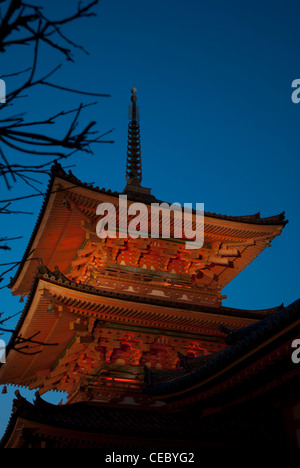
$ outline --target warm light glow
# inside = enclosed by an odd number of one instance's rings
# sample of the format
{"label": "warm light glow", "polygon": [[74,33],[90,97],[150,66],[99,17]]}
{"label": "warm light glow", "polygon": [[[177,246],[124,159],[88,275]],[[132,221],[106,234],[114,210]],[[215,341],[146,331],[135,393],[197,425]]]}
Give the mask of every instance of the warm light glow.
{"label": "warm light glow", "polygon": [[138,381],[131,379],[120,378],[108,377],[104,377],[104,380],[115,382],[133,383],[135,383]]}

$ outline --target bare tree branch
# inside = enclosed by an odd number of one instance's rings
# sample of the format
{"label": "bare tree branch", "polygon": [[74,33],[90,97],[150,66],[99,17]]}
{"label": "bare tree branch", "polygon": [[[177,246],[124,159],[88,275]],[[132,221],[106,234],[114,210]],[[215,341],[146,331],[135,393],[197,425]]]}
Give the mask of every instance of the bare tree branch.
{"label": "bare tree branch", "polygon": [[[98,0],[89,0],[85,3],[79,2],[70,14],[62,18],[50,19],[42,7],[23,0],[0,0],[0,53],[11,54],[20,47],[26,47],[32,54],[31,63],[19,70],[7,70],[0,78],[10,80],[9,92],[6,96],[6,104],[0,106],[0,181],[9,192],[18,183],[30,188],[34,193],[8,197],[3,195],[0,204],[0,215],[25,214],[33,214],[30,212],[14,209],[12,203],[46,195],[41,188],[41,177],[50,173],[50,168],[55,161],[66,160],[79,151],[92,154],[94,144],[114,142],[105,139],[114,129],[99,133],[95,121],[81,123],[83,115],[89,107],[98,103],[80,103],[69,109],[61,109],[52,115],[39,118],[35,120],[29,119],[19,104],[29,97],[32,91],[38,87],[48,88],[59,93],[71,93],[87,97],[107,98],[109,94],[77,89],[64,83],[57,83],[54,79],[58,71],[62,69],[61,58],[74,63],[75,52],[82,52],[88,54],[87,50],[65,32],[65,26],[75,21],[95,15],[94,7],[98,4]],[[0,312],[0,332],[13,333],[12,349],[22,354],[38,354],[44,346],[53,346],[57,343],[44,343],[36,339],[38,332],[28,338],[15,334],[14,330],[6,328],[6,321],[18,314],[3,318]],[[58,54],[59,62],[50,66],[48,71],[41,73],[39,68],[41,49],[42,44]],[[24,262],[38,260],[32,251],[21,261],[1,263],[0,283],[2,283],[9,273]],[[0,235],[0,251],[11,250],[10,243],[22,237],[4,236]],[[56,131],[54,136],[48,132],[56,128],[59,122],[60,135]],[[23,155],[24,159],[19,163],[18,155]]]}
{"label": "bare tree branch", "polygon": [[[37,77],[37,72],[39,57],[39,45],[43,43],[63,54],[67,60],[73,60],[72,48],[86,50],[63,33],[63,26],[75,20],[95,15],[93,8],[98,4],[98,0],[92,0],[84,5],[80,1],[75,11],[68,16],[58,19],[50,19],[43,13],[43,8],[21,0],[7,0],[0,2],[2,11],[6,8],[0,28],[0,51],[5,52],[13,46],[26,45],[32,44],[33,48],[32,65],[22,70],[3,75],[3,77],[24,77],[23,82],[6,96],[6,105],[0,108],[0,112],[8,109],[16,104],[18,98],[25,97],[24,92],[38,86],[46,86],[64,92],[69,92],[86,96],[108,97],[108,94],[79,90],[49,81],[63,65],[59,64],[42,76]],[[33,157],[49,157],[53,159],[64,159],[68,158],[78,151],[83,151],[92,155],[91,145],[97,143],[113,143],[113,140],[103,140],[103,137],[111,133],[113,129],[99,135],[94,130],[96,122],[89,122],[79,131],[79,122],[83,109],[96,103],[85,104],[80,103],[77,107],[69,110],[62,110],[57,114],[39,121],[28,121],[25,113],[14,114],[0,119],[0,156],[2,160],[0,167],[0,177],[2,176],[9,191],[18,180],[27,185],[31,185],[30,179],[17,173],[5,154],[5,147],[10,152],[24,153]],[[42,130],[37,132],[30,131],[28,127],[55,125],[58,118],[69,116],[74,112],[74,118],[67,127],[64,135],[54,137],[47,134]],[[32,181],[35,190],[40,190],[34,185]],[[30,169],[34,172],[32,163]],[[23,171],[27,170],[24,164]],[[37,173],[41,174],[38,168]]]}

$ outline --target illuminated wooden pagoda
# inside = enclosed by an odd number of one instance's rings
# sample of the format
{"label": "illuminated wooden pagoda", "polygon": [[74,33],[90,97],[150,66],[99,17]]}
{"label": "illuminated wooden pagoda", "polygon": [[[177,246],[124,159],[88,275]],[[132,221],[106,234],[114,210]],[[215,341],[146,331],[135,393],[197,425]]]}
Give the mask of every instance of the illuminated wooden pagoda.
{"label": "illuminated wooden pagoda", "polygon": [[[193,415],[187,377],[202,369],[229,349],[228,338],[235,331],[246,330],[283,312],[283,306],[265,310],[241,310],[222,306],[222,289],[258,256],[282,231],[286,223],[283,213],[273,217],[261,218],[259,214],[248,216],[227,216],[204,212],[204,242],[201,248],[187,250],[184,236],[165,238],[98,237],[96,230],[98,219],[97,208],[100,203],[111,203],[118,213],[120,195],[127,195],[128,205],[141,202],[150,209],[152,203],[162,203],[151,194],[151,190],[142,186],[140,135],[135,89],[133,89],[128,136],[126,186],[122,194],[85,184],[58,164],[54,165],[43,205],[22,262],[10,285],[13,294],[27,300],[25,308],[7,348],[7,361],[0,369],[0,384],[24,386],[38,391],[36,404],[29,403],[19,394],[15,402],[15,410],[2,442],[3,447],[77,446],[90,447],[140,446],[184,444],[196,437],[195,425],[202,430],[199,420],[187,423],[185,411]],[[67,404],[55,406],[45,402],[41,396],[51,390],[68,393]],[[179,378],[179,401],[184,401],[184,411],[173,410]],[[20,343],[19,337],[30,339],[25,350]],[[200,382],[192,381],[192,387],[197,386]]]}

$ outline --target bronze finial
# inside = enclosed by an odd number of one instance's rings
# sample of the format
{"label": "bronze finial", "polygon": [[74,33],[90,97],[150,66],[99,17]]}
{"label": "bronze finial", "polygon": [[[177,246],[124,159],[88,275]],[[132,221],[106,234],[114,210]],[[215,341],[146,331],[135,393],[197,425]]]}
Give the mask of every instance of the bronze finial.
{"label": "bronze finial", "polygon": [[137,97],[136,94],[137,90],[134,86],[131,90],[132,94],[131,99],[131,101],[133,104],[132,108],[134,106],[136,106]]}

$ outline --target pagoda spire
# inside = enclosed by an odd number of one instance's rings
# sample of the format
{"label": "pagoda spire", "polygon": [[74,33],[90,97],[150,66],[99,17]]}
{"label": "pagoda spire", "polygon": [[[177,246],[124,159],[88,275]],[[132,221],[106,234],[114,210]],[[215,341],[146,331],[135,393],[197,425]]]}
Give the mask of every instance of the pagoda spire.
{"label": "pagoda spire", "polygon": [[131,90],[132,95],[131,100],[132,103],[129,107],[128,141],[127,148],[126,180],[126,186],[123,193],[127,195],[132,199],[139,201],[146,202],[156,201],[155,197],[151,193],[151,189],[141,186],[142,178],[142,172],[141,153],[140,138],[139,109],[136,104],[137,100],[136,92],[138,92],[134,86]]}
{"label": "pagoda spire", "polygon": [[136,92],[137,91],[134,86],[131,91],[132,92],[131,101],[132,103],[129,107],[129,117],[130,121],[128,125],[128,135],[127,154],[126,177],[127,184],[131,184],[135,186],[140,186],[142,181],[142,167],[141,158],[140,135],[139,114],[139,110],[136,104],[137,99]]}

